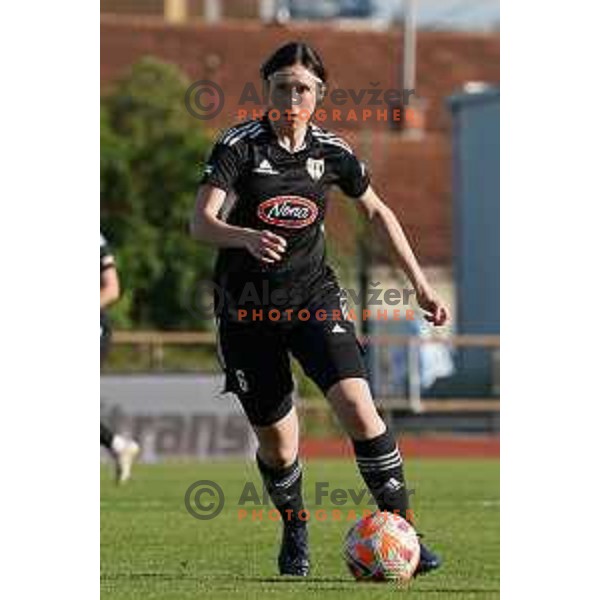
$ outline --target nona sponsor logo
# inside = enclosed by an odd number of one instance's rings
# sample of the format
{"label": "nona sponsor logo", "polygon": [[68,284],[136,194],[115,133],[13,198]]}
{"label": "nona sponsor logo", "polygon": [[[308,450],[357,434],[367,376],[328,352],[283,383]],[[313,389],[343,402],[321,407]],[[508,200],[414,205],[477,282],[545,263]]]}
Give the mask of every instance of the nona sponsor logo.
{"label": "nona sponsor logo", "polygon": [[279,196],[263,201],[258,207],[257,214],[260,219],[269,224],[294,229],[306,227],[314,222],[318,215],[318,207],[312,200],[297,196]]}

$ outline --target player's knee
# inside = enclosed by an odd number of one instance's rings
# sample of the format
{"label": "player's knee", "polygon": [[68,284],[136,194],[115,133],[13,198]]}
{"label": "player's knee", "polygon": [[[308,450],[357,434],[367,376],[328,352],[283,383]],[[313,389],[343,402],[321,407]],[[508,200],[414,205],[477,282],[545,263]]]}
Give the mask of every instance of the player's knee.
{"label": "player's knee", "polygon": [[[298,451],[298,434],[297,417],[290,409],[286,414],[270,425],[256,428],[256,431],[259,442],[259,452],[260,456],[267,464],[273,468],[284,468],[293,464],[297,457]],[[291,407],[291,397],[286,399]]]}
{"label": "player's knee", "polygon": [[259,450],[260,458],[269,466],[274,469],[281,469],[289,466],[293,464],[297,457],[297,446],[294,444],[284,444],[273,445],[268,443],[266,444],[261,444]]}
{"label": "player's knee", "polygon": [[349,396],[345,398],[342,406],[338,408],[338,414],[349,436],[356,440],[369,439],[377,435],[385,429],[385,424],[376,409],[373,403],[362,397]]}
{"label": "player's knee", "polygon": [[360,413],[353,413],[347,424],[348,433],[352,439],[359,440],[369,439],[379,434],[381,430],[385,427],[382,420],[379,416],[373,417],[368,417]]}

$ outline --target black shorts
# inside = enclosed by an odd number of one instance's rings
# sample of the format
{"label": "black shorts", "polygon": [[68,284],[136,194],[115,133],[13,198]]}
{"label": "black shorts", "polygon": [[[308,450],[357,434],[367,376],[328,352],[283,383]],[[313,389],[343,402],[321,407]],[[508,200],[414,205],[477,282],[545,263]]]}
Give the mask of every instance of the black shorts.
{"label": "black shorts", "polygon": [[365,351],[357,336],[354,322],[347,319],[346,304],[338,285],[329,285],[324,292],[317,294],[318,298],[305,302],[303,317],[310,316],[307,320],[296,319],[291,322],[266,320],[240,323],[232,321],[223,316],[217,318],[218,351],[219,361],[225,373],[225,392],[232,392],[238,397],[249,420],[253,425],[266,426],[278,421],[291,410],[293,385],[290,361],[290,354],[297,359],[307,376],[311,378],[325,395],[334,383],[346,378],[368,378],[364,359]]}

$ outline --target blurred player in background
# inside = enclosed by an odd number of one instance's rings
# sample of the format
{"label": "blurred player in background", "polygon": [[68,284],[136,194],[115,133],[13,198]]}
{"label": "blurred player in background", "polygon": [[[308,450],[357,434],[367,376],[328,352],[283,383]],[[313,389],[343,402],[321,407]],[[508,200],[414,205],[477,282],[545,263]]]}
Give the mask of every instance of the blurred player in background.
{"label": "blurred player in background", "polygon": [[[120,294],[119,281],[114,258],[101,232],[100,234],[100,345],[101,367],[105,359],[110,345],[111,331],[109,321],[106,314],[106,308],[118,300]],[[101,438],[101,445],[107,449],[115,462],[116,470],[116,478],[118,483],[124,483],[130,478],[132,465],[139,453],[140,449],[137,443],[113,432],[101,422],[100,426]]]}
{"label": "blurred player in background", "polygon": [[[277,50],[260,69],[272,107],[263,117],[232,127],[219,138],[209,159],[198,196],[192,228],[196,238],[220,247],[215,270],[215,282],[221,292],[215,296],[219,354],[226,376],[226,390],[236,393],[258,438],[257,464],[273,502],[283,517],[283,536],[278,561],[280,574],[306,576],[310,569],[306,520],[302,520],[302,468],[298,458],[299,421],[292,401],[293,384],[290,367],[290,353],[298,360],[307,375],[319,386],[353,443],[358,469],[381,510],[396,511],[406,518],[409,505],[402,460],[395,439],[376,410],[367,380],[363,348],[356,336],[354,322],[348,318],[344,298],[335,274],[325,259],[324,221],[327,189],[336,184],[379,229],[378,234],[389,240],[396,258],[414,286],[419,305],[434,325],[444,325],[448,313],[425,277],[395,215],[371,188],[369,173],[343,139],[309,122],[325,93],[326,71],[317,51],[302,43],[290,43]],[[421,557],[417,572],[423,573],[440,567],[440,559],[421,543]],[[219,217],[227,194],[233,191],[238,197],[226,221]],[[262,285],[267,284],[271,297],[265,302]],[[300,310],[308,311],[309,319],[300,318]],[[261,299],[249,293],[251,283]]]}

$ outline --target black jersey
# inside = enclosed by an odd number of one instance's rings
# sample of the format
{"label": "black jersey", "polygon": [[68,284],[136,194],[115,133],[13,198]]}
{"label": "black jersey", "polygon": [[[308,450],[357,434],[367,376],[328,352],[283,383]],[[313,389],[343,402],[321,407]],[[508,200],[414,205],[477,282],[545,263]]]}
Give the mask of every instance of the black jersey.
{"label": "black jersey", "polygon": [[[102,272],[108,269],[114,267],[114,258],[105,238],[100,231],[100,277],[102,277]],[[101,342],[109,335],[110,329],[108,319],[106,313],[101,308],[100,313],[100,328]],[[102,285],[102,279],[99,284]]]}
{"label": "black jersey", "polygon": [[[217,141],[208,160],[202,182],[235,194],[237,198],[226,219],[228,224],[260,230],[267,229],[286,239],[287,247],[281,260],[272,264],[261,263],[245,249],[223,248],[219,251],[215,268],[215,283],[237,301],[246,283],[271,284],[271,289],[295,290],[292,295],[288,294],[288,301],[282,299],[277,303],[280,308],[300,304],[298,293],[311,288],[325,271],[325,234],[324,221],[327,204],[327,190],[336,184],[348,197],[359,198],[368,188],[369,176],[364,164],[357,159],[349,145],[341,138],[312,124],[308,126],[303,147],[292,154],[280,145],[271,124],[266,115],[260,119],[248,121],[230,128]],[[261,306],[269,305],[261,295]]]}

